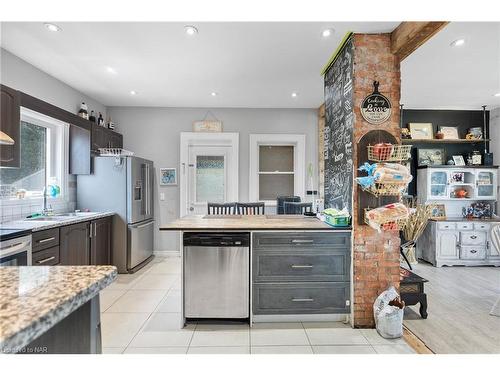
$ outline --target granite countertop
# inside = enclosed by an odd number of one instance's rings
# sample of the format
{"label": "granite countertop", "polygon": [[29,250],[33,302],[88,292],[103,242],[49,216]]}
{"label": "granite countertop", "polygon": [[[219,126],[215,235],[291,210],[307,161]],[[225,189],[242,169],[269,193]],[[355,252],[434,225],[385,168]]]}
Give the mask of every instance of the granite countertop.
{"label": "granite countertop", "polygon": [[194,215],[183,217],[165,225],[160,225],[159,229],[169,231],[177,231],[181,230],[185,231],[212,230],[286,230],[303,230],[307,231],[316,230],[325,230],[348,231],[351,227],[339,228],[334,228],[314,217],[308,217],[301,215],[234,215],[230,216],[206,215]]}
{"label": "granite countertop", "polygon": [[117,276],[116,266],[40,266],[34,267],[24,266],[22,267],[0,267],[0,353],[14,352],[24,347],[99,293],[103,289],[114,281]]}
{"label": "granite countertop", "polygon": [[115,215],[115,212],[93,212],[89,213],[79,213],[74,216],[58,216],[61,214],[55,214],[48,217],[56,217],[59,220],[52,220],[48,221],[28,219],[24,219],[2,223],[0,229],[4,228],[9,229],[25,229],[30,230],[33,232],[64,226],[97,219]]}

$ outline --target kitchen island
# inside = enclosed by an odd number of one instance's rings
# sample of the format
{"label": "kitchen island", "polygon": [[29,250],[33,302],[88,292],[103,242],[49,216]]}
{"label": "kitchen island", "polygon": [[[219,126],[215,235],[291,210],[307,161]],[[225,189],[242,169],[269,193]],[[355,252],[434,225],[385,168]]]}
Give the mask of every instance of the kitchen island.
{"label": "kitchen island", "polygon": [[28,267],[0,267],[0,293],[2,300],[0,307],[0,353],[101,353],[99,292],[113,282],[117,275],[117,269],[112,266],[48,266]]}
{"label": "kitchen island", "polygon": [[[183,286],[182,291],[184,319],[209,318],[228,318],[247,319],[251,322],[302,321],[327,321],[344,320],[350,312],[351,266],[351,231],[349,227],[334,228],[316,218],[299,215],[237,215],[225,216],[210,215],[183,217],[167,225],[160,226],[160,230],[179,231],[183,234],[182,269]],[[233,304],[239,307],[233,309]]]}

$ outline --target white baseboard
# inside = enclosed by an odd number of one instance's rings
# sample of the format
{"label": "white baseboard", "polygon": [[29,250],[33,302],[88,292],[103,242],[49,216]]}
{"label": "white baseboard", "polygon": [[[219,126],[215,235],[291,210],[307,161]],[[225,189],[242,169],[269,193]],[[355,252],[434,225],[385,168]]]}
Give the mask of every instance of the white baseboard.
{"label": "white baseboard", "polygon": [[156,256],[161,257],[180,257],[180,252],[177,250],[156,250],[152,253]]}

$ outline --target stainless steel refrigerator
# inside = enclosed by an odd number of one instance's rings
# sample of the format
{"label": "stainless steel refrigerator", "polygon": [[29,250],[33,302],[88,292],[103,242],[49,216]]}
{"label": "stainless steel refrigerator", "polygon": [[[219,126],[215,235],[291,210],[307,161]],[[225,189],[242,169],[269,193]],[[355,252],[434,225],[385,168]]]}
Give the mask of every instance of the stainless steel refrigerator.
{"label": "stainless steel refrigerator", "polygon": [[87,209],[91,211],[112,211],[116,213],[113,219],[112,256],[112,262],[121,274],[134,272],[146,264],[152,258],[153,252],[154,223],[153,208],[153,184],[154,180],[153,161],[133,156],[130,157],[94,157],[93,162],[93,175],[77,175],[77,208],[82,210]]}

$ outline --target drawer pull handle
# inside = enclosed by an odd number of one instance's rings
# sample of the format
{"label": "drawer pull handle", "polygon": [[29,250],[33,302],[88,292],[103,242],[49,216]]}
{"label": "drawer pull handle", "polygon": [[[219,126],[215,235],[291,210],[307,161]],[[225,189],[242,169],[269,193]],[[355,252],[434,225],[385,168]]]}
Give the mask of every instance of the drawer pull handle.
{"label": "drawer pull handle", "polygon": [[471,239],[475,239],[478,237],[475,235],[470,236]]}
{"label": "drawer pull handle", "polygon": [[311,265],[298,265],[292,264],[291,267],[293,269],[311,269],[315,266]]}
{"label": "drawer pull handle", "polygon": [[315,241],[311,239],[294,239],[293,238],[292,243],[312,243]]}
{"label": "drawer pull handle", "polygon": [[477,253],[477,250],[471,250],[470,252],[474,254],[475,253]]}
{"label": "drawer pull handle", "polygon": [[312,302],[315,300],[312,298],[292,298],[292,302]]}
{"label": "drawer pull handle", "polygon": [[55,256],[53,256],[37,261],[38,264],[43,264],[52,260],[55,259]]}
{"label": "drawer pull handle", "polygon": [[43,240],[38,240],[37,242],[41,244],[47,242],[55,240],[55,237],[49,237],[51,238],[41,239]]}

